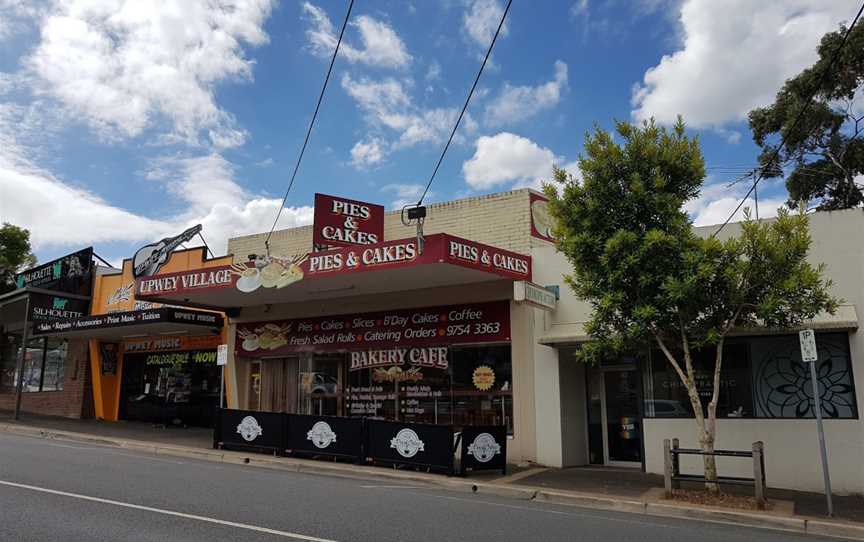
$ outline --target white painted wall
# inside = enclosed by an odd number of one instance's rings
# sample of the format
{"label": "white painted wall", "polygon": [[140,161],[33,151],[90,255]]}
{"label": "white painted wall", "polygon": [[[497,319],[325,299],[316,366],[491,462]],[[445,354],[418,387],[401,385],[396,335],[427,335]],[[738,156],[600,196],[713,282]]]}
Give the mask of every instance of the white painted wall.
{"label": "white painted wall", "polygon": [[[815,420],[741,420],[719,419],[717,429],[717,449],[750,450],[753,442],[763,440],[765,447],[766,478],[770,487],[821,492],[823,487]],[[833,490],[839,494],[861,493],[864,483],[864,443],[860,437],[860,420],[825,420],[825,428]],[[646,472],[662,474],[664,469],[663,452],[663,438],[679,438],[681,447],[698,448],[695,420],[691,419],[644,419],[646,445]],[[718,458],[718,470],[721,475],[753,477],[752,461],[745,458]],[[682,456],[682,472],[702,474],[701,459],[697,456]]]}

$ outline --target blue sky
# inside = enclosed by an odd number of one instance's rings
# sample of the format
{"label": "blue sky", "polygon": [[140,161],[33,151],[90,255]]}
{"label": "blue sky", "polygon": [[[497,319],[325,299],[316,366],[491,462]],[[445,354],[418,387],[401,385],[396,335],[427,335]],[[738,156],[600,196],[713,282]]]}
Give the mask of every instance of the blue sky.
{"label": "blue sky", "polygon": [[[252,0],[227,1],[71,0],[41,3],[0,0],[0,219],[31,228],[36,255],[43,260],[92,244],[100,255],[114,262],[131,255],[136,247],[200,222],[218,254],[229,236],[266,231],[274,219],[306,129],[347,3],[342,1]],[[757,152],[744,119],[750,108],[769,103],[782,82],[814,61],[819,37],[853,15],[857,3],[850,0],[633,0],[516,1],[461,129],[433,185],[430,202],[539,184],[554,163],[574,172],[585,132],[595,123],[608,129],[613,119],[673,121],[679,112],[701,140],[709,171],[703,196],[686,206],[698,224],[722,222],[747,188],[727,183],[755,164]],[[395,206],[415,199],[432,170],[501,13],[503,0],[384,1],[358,0],[314,132],[279,226],[309,223],[313,193],[320,191]],[[786,199],[782,180],[760,184],[760,211],[768,214]]]}

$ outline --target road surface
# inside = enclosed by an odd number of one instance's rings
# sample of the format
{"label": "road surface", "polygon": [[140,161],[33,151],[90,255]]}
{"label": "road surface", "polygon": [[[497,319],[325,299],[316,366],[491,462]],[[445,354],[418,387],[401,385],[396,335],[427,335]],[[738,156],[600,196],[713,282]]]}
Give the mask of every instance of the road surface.
{"label": "road surface", "polygon": [[164,541],[169,540],[196,541],[235,540],[339,542],[436,541],[624,541],[647,542],[695,540],[702,542],[753,542],[814,540],[818,538],[728,525],[648,517],[416,487],[379,480],[337,478],[147,454],[106,446],[0,434],[0,540],[5,542],[39,540],[85,541],[104,540]]}

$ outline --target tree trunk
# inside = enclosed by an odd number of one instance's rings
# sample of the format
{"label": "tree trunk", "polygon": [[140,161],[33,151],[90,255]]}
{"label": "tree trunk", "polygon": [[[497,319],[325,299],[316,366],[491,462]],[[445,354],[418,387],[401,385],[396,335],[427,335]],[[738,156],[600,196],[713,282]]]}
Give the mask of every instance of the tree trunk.
{"label": "tree trunk", "polygon": [[[706,479],[705,486],[706,491],[713,493],[719,492],[719,486],[716,482],[718,477],[715,457],[712,455],[703,455],[704,475]],[[703,452],[714,452],[714,434],[709,434],[707,430],[702,433],[699,440],[701,448]]]}

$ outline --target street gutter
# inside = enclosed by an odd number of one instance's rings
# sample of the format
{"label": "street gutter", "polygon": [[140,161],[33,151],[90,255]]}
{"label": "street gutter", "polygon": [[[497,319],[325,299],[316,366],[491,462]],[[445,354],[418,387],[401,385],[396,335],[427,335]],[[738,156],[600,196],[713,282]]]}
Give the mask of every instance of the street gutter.
{"label": "street gutter", "polygon": [[825,536],[864,541],[864,525],[833,520],[801,516],[782,516],[706,506],[690,506],[646,500],[570,491],[554,490],[538,487],[509,485],[509,476],[489,483],[425,473],[351,464],[253,454],[223,450],[214,450],[110,437],[14,424],[0,424],[0,432],[30,437],[88,443],[139,451],[153,454],[275,469],[286,471],[359,479],[383,479],[421,485],[430,488],[473,493],[526,501],[533,501],[611,511],[643,514],[651,516],[713,522],[771,530]]}

